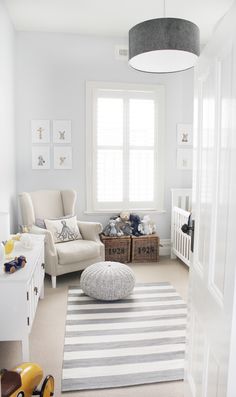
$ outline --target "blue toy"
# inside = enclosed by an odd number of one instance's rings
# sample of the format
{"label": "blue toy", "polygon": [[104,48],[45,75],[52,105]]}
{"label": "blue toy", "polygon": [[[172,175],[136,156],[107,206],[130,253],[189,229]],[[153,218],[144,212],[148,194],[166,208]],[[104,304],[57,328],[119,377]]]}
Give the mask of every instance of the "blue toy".
{"label": "blue toy", "polygon": [[6,273],[14,273],[15,271],[20,269],[24,267],[27,262],[25,256],[18,256],[20,257],[15,257],[15,259],[11,261],[4,264],[4,269]]}
{"label": "blue toy", "polygon": [[129,219],[131,223],[132,233],[135,236],[140,236],[141,234],[139,227],[140,223],[141,225],[141,220],[139,216],[139,215],[131,213]]}

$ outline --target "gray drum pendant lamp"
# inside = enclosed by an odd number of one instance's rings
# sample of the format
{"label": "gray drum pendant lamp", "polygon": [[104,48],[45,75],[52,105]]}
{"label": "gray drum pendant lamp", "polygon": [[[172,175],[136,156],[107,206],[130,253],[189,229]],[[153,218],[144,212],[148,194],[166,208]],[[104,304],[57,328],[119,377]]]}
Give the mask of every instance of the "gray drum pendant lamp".
{"label": "gray drum pendant lamp", "polygon": [[129,62],[130,66],[139,71],[154,73],[168,73],[186,70],[194,66],[200,53],[200,34],[198,26],[187,20],[176,18],[171,18],[165,17],[165,0],[164,3],[164,17],[145,21],[138,24],[131,28],[129,32]]}

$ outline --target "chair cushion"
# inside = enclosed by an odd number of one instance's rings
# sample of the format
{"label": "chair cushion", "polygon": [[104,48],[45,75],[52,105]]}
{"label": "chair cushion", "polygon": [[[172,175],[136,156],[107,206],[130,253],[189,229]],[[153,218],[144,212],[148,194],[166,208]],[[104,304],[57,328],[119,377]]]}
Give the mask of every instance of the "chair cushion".
{"label": "chair cushion", "polygon": [[52,232],[53,238],[55,243],[59,243],[69,241],[75,240],[82,239],[77,223],[76,216],[72,216],[74,217],[62,218],[53,220],[51,219],[45,219],[44,221],[47,229]]}
{"label": "chair cushion", "polygon": [[[45,229],[46,229],[46,225],[44,219],[36,218],[35,221],[35,225],[40,228]],[[57,220],[66,219],[74,216],[69,214],[58,218],[53,218],[49,220]]]}
{"label": "chair cushion", "polygon": [[62,199],[61,192],[57,190],[42,190],[38,191],[32,192],[30,194],[32,200],[34,211],[35,218],[45,219],[46,218],[58,218],[65,215],[63,205]]}
{"label": "chair cushion", "polygon": [[71,241],[63,243],[57,244],[56,247],[57,252],[58,256],[58,260],[60,265],[64,265],[78,262],[96,257],[100,255],[100,249],[99,245],[95,242],[87,240],[74,240],[76,241]]}
{"label": "chair cushion", "polygon": [[40,228],[45,229],[46,229],[46,226],[44,220],[39,218],[36,218],[35,221],[35,225]]}

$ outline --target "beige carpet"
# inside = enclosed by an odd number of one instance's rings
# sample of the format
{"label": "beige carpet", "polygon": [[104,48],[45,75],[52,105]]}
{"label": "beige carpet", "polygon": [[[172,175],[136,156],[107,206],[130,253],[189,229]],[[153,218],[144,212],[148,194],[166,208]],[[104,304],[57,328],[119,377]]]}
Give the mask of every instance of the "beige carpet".
{"label": "beige carpet", "polygon": [[[61,394],[61,371],[63,356],[64,329],[67,301],[67,289],[68,285],[77,285],[80,273],[73,273],[58,278],[58,286],[55,291],[51,287],[50,279],[47,277],[45,281],[45,299],[40,301],[30,339],[31,360],[39,363],[43,367],[45,374],[50,373],[55,377],[56,385],[56,396],[77,397],[132,397],[146,396],[153,397],[183,397],[183,382],[180,381],[176,382],[164,383],[113,389],[66,393]],[[188,275],[188,271],[184,264],[178,261],[172,261],[166,258],[161,257],[160,263],[144,264],[130,264],[134,271],[138,282],[148,282],[169,281],[176,289],[185,300],[187,295]],[[0,342],[0,368],[10,368],[21,361],[20,342]]]}

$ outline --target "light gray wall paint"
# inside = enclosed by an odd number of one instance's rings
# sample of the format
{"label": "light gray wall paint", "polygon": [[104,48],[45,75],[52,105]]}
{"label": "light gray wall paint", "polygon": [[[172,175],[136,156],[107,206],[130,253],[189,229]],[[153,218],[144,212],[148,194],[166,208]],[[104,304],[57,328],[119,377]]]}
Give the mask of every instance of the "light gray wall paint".
{"label": "light gray wall paint", "polygon": [[[80,219],[89,220],[97,220],[105,223],[110,215],[88,215],[84,214],[85,208],[85,177],[86,173],[85,150],[86,127],[85,122],[85,89],[86,81],[100,81],[154,84],[164,84],[166,88],[166,121],[165,178],[165,214],[152,215],[161,237],[166,238],[170,237],[170,202],[171,198],[170,189],[174,187],[191,187],[191,171],[180,171],[176,169],[176,123],[183,122],[192,123],[193,89],[193,71],[188,71],[174,74],[162,75],[157,75],[141,73],[129,68],[126,62],[115,59],[114,51],[115,45],[126,41],[114,38],[110,39],[73,35],[30,33],[18,33],[17,38],[17,183],[17,192],[41,189],[62,189],[73,188],[78,191],[78,205],[77,212]],[[50,170],[36,171],[31,169],[31,142],[30,119],[72,119],[73,170],[54,170],[52,165]],[[51,156],[53,147],[51,143]]]}
{"label": "light gray wall paint", "polygon": [[16,201],[15,184],[15,129],[14,86],[14,75],[15,53],[15,33],[4,5],[3,2],[0,2],[0,212],[10,212],[11,229],[12,233],[15,229],[16,215],[15,205]]}

